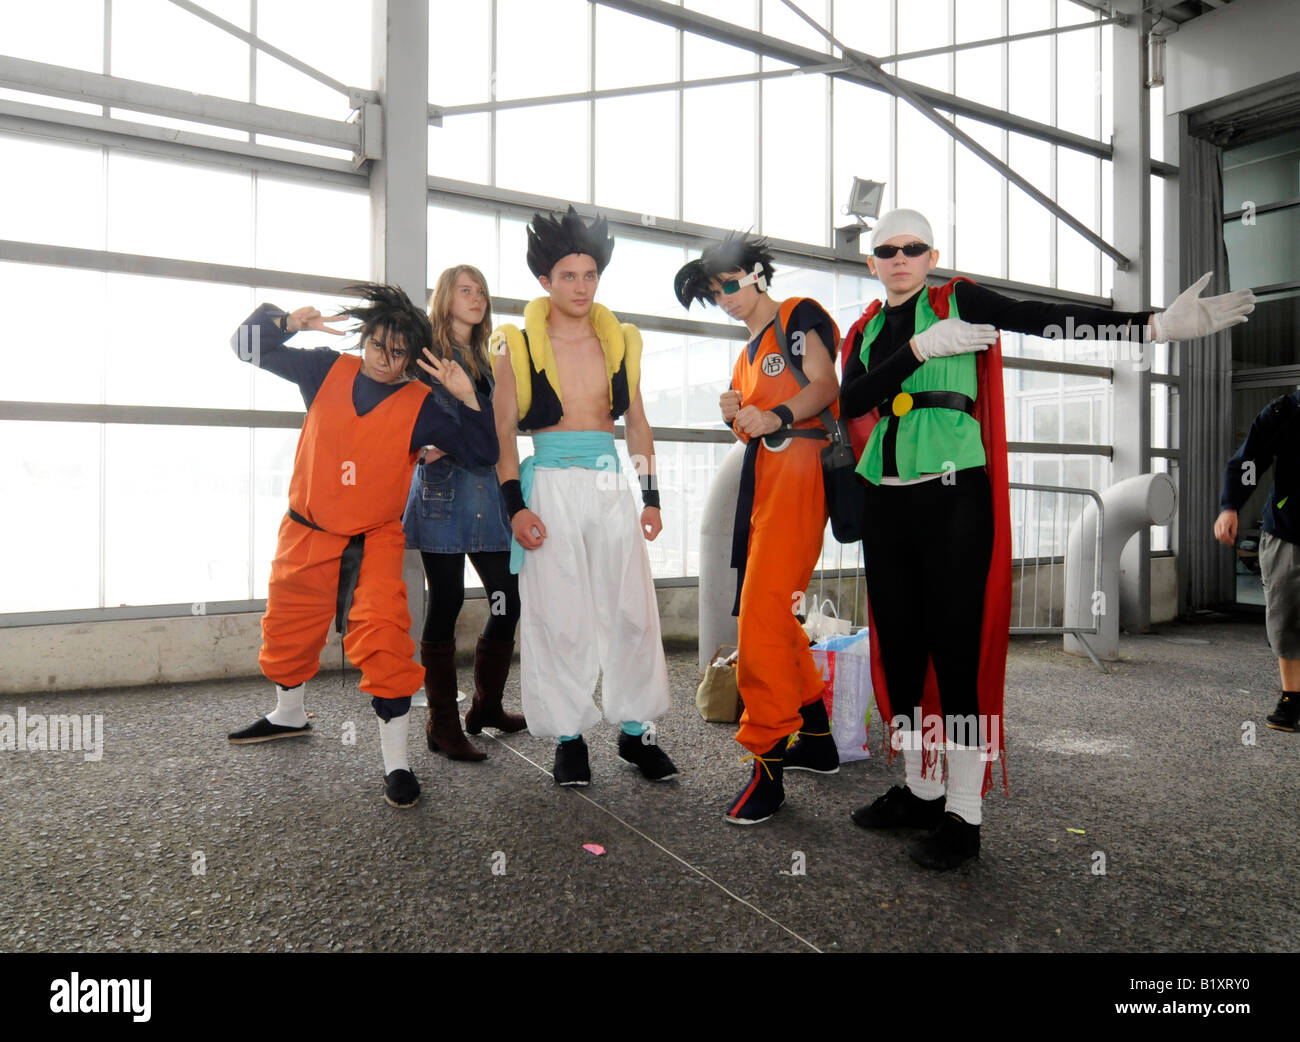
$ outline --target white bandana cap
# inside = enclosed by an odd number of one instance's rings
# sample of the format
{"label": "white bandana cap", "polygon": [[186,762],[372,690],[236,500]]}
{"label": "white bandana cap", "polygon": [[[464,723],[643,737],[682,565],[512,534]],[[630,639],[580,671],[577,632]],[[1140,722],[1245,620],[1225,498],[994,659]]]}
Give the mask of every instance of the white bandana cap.
{"label": "white bandana cap", "polygon": [[871,241],[872,250],[881,243],[900,235],[909,234],[914,235],[932,248],[935,244],[933,233],[929,222],[920,212],[910,209],[901,208],[890,211],[881,218],[872,230]]}

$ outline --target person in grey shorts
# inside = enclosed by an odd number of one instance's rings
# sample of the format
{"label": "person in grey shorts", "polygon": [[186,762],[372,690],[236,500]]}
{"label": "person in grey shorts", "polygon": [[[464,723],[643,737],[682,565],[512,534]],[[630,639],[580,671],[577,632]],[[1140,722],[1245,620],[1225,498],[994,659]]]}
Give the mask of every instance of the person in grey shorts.
{"label": "person in grey shorts", "polygon": [[1225,468],[1220,502],[1221,512],[1214,525],[1214,537],[1228,546],[1235,546],[1239,511],[1254,490],[1262,472],[1275,463],[1274,481],[1262,517],[1259,559],[1266,600],[1266,628],[1270,646],[1278,659],[1283,693],[1276,709],[1266,720],[1271,729],[1300,732],[1300,389],[1275,399],[1256,416],[1246,438]]}

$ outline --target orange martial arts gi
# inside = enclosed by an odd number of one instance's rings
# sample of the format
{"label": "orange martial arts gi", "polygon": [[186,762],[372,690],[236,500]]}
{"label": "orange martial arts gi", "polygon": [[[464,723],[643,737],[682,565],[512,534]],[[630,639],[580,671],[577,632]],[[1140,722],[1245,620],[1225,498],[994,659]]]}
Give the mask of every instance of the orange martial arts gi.
{"label": "orange martial arts gi", "polygon": [[[334,362],[309,407],[297,446],[289,494],[290,513],[282,521],[270,577],[259,664],[267,677],[287,689],[308,680],[317,672],[331,621],[339,610],[347,623],[343,644],[348,658],[362,673],[361,691],[383,699],[406,698],[421,688],[425,672],[415,661],[402,565],[405,541],[401,520],[416,459],[408,444],[429,388],[417,382],[407,383],[364,415],[358,417],[351,392],[361,364],[358,358],[344,354]],[[360,568],[351,600],[340,596],[340,572],[348,545],[359,535],[361,542]]]}
{"label": "orange martial arts gi", "polygon": [[[827,518],[820,454],[827,440],[788,434],[788,430],[754,440],[735,432],[747,444],[731,561],[738,571],[739,660],[736,680],[745,707],[736,741],[758,755],[801,728],[800,708],[822,697],[823,681],[796,613],[821,552]],[[779,349],[774,325],[770,325],[737,357],[730,389],[740,392],[742,405],[767,411],[792,399],[802,389]],[[782,322],[793,362],[801,365],[804,335],[815,330],[833,358],[839,335],[835,323],[814,300],[793,297],[780,303],[777,321]],[[816,416],[795,422],[795,430],[824,430]],[[838,417],[838,399],[829,408]]]}

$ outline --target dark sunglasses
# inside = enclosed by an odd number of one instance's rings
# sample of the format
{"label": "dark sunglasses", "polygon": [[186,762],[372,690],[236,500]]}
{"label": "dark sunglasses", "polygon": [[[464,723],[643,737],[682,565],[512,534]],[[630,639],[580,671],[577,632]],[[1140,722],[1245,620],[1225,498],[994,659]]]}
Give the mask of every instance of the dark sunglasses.
{"label": "dark sunglasses", "polygon": [[930,252],[932,248],[927,244],[919,241],[900,246],[883,244],[875,247],[872,251],[875,257],[882,259],[891,259],[901,250],[906,257],[915,258],[922,256]]}

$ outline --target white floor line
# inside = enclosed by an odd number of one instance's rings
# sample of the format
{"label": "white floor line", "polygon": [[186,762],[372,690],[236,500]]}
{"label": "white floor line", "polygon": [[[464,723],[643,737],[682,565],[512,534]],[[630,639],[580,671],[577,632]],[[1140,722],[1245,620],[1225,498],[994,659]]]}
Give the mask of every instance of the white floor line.
{"label": "white floor line", "polygon": [[[734,900],[750,909],[784,931],[816,953],[824,953],[821,949],[750,902],[736,894],[704,872],[635,827],[607,808],[574,787],[566,787],[575,794],[660,850],[720,890]],[[485,729],[483,735],[490,738],[536,768],[548,777],[553,779],[553,774],[521,752],[495,735],[489,735]]]}

